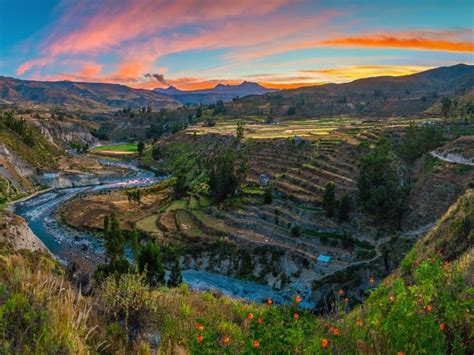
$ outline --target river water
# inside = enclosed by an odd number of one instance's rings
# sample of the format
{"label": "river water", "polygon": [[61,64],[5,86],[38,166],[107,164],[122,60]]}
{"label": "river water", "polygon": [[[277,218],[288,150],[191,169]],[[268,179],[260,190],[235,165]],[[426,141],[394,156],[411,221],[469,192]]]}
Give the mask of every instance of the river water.
{"label": "river water", "polygon": [[[155,176],[152,172],[140,169],[133,163],[120,163],[105,161],[103,163],[117,166],[128,169],[129,173],[119,177],[100,178],[100,185],[56,189],[37,195],[25,201],[14,204],[13,209],[15,213],[25,218],[32,231],[36,234],[59,261],[66,265],[71,257],[79,255],[83,258],[97,263],[104,260],[104,249],[100,238],[90,232],[79,231],[71,229],[59,222],[56,217],[56,212],[61,205],[79,194],[118,189],[129,187],[138,187],[147,186],[160,181],[160,177]],[[295,292],[294,288],[282,291],[276,291],[268,286],[255,283],[200,270],[183,270],[183,279],[192,289],[201,291],[208,290],[217,290],[228,296],[259,302],[272,298],[275,303],[290,303]],[[314,304],[305,301],[308,297],[308,291],[300,293],[304,299],[300,306],[311,308]]]}

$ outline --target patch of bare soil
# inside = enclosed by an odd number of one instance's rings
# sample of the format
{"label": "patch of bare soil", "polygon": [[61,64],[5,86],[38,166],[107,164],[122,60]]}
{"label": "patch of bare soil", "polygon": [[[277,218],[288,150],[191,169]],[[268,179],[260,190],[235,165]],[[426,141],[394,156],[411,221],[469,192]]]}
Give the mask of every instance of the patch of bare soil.
{"label": "patch of bare soil", "polygon": [[64,205],[61,209],[60,214],[63,221],[75,228],[102,229],[104,217],[109,215],[115,212],[123,229],[130,230],[135,223],[153,214],[169,200],[169,192],[164,185],[162,188],[156,188],[152,191],[149,189],[141,189],[142,193],[141,202],[139,203],[129,201],[127,196],[126,191],[114,191],[101,194],[88,195],[75,199]]}

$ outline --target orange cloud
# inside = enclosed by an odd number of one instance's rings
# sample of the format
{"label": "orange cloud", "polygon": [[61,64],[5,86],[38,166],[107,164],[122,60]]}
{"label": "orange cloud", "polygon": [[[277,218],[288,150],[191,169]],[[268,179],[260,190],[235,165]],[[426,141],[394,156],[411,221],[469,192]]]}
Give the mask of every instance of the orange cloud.
{"label": "orange cloud", "polygon": [[391,48],[412,49],[434,51],[443,51],[451,52],[474,53],[474,42],[470,41],[458,41],[442,39],[418,37],[400,37],[388,35],[370,35],[368,36],[344,37],[320,41],[318,44],[322,46],[360,47],[372,47]]}
{"label": "orange cloud", "polygon": [[263,82],[257,82],[261,85],[267,88],[272,89],[277,89],[281,90],[286,89],[293,89],[297,88],[314,86],[327,84],[324,82],[316,82],[310,83],[304,82],[284,83]]}
{"label": "orange cloud", "polygon": [[409,75],[430,69],[433,67],[423,66],[407,66],[375,65],[367,65],[365,66],[351,66],[339,68],[332,68],[308,70],[301,71],[302,73],[309,74],[313,74],[318,76],[329,82],[345,82],[363,78],[381,76],[398,76]]}

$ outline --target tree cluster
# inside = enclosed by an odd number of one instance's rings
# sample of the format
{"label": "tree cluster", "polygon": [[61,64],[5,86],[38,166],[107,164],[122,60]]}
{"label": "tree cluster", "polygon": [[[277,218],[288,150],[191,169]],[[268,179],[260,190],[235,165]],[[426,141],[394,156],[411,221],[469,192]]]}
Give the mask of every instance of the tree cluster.
{"label": "tree cluster", "polygon": [[363,158],[360,167],[360,173],[358,179],[359,198],[364,209],[368,212],[374,215],[383,221],[394,221],[399,225],[406,199],[406,190],[403,179],[396,169],[396,164],[393,155],[387,142],[382,141],[368,154]]}
{"label": "tree cluster", "polygon": [[336,185],[330,182],[326,185],[325,190],[323,196],[322,205],[328,218],[334,218],[337,214],[337,220],[339,224],[345,221],[349,218],[349,214],[351,210],[352,205],[350,196],[346,194],[342,196],[340,201],[336,199]]}
{"label": "tree cluster", "polygon": [[[115,213],[104,218],[104,230],[103,234],[104,240],[105,254],[107,262],[98,266],[96,273],[96,279],[99,281],[105,280],[109,275],[114,275],[118,281],[121,275],[138,272],[150,286],[155,287],[165,285],[165,271],[162,264],[159,246],[154,241],[150,240],[143,244],[140,243],[138,233],[135,228],[129,234],[127,238],[120,227],[118,219]],[[173,287],[178,286],[183,282],[178,260],[173,267],[168,286]],[[131,263],[125,255],[127,245],[131,250],[133,255],[134,263]]]}
{"label": "tree cluster", "polygon": [[233,148],[220,148],[218,152],[212,155],[207,162],[207,174],[209,178],[209,186],[212,197],[215,202],[221,202],[226,198],[235,195],[240,189],[242,183],[244,182],[248,168],[247,164],[247,160],[242,150],[235,151]]}

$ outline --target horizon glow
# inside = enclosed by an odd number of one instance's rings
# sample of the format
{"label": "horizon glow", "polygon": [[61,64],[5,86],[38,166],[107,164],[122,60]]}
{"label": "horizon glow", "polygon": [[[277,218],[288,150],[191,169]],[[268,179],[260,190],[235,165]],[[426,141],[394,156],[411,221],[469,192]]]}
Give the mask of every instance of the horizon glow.
{"label": "horizon glow", "polygon": [[250,0],[216,2],[209,0],[139,0],[135,1],[117,0],[37,0],[0,1],[0,75],[35,80],[62,80],[117,83],[133,87],[150,89],[172,85],[183,90],[210,88],[219,83],[238,84],[244,81],[253,81],[270,88],[290,88],[336,82],[345,82],[366,77],[386,75],[407,75],[435,67],[460,63],[474,64],[474,6],[472,1],[394,1],[389,4],[365,0],[356,3],[347,1],[263,0],[258,2]]}

